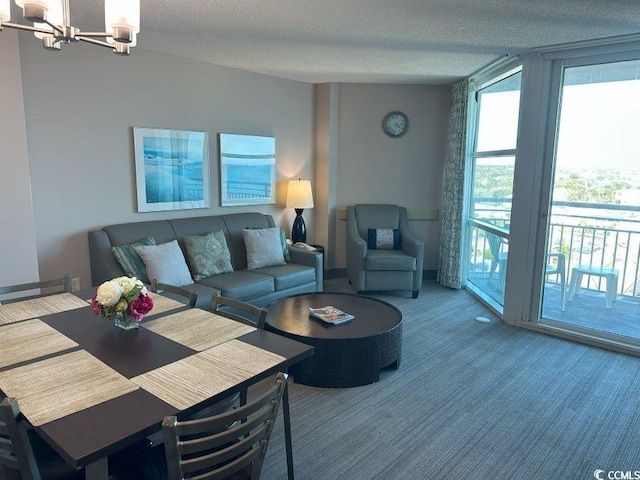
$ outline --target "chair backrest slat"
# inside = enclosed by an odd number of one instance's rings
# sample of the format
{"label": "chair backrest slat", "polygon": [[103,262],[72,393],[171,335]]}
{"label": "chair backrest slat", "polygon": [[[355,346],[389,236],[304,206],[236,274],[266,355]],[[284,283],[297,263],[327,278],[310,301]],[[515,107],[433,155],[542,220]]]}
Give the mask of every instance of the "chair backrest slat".
{"label": "chair backrest slat", "polygon": [[216,313],[227,318],[255,327],[259,329],[263,329],[266,321],[267,310],[244,302],[214,293],[212,296],[212,303],[211,310]]}
{"label": "chair backrest slat", "polygon": [[[71,292],[72,290],[73,278],[72,274],[65,274],[63,277],[55,279],[5,286],[0,287],[0,295],[4,295],[23,292],[40,289],[50,289],[47,292],[28,296],[23,298],[32,298],[47,295],[54,293]],[[21,298],[15,298],[18,300],[23,299]],[[7,299],[2,301],[6,303]]]}
{"label": "chair backrest slat", "polygon": [[[214,480],[224,478],[238,471],[246,469],[251,470],[251,479],[258,479],[281,399],[287,386],[287,374],[278,373],[274,386],[249,403],[231,411],[221,414],[194,420],[178,421],[175,416],[165,418],[163,425],[164,440],[169,480],[183,479],[185,474],[197,473],[198,478]],[[226,430],[219,431],[220,427],[230,425]]]}
{"label": "chair backrest slat", "polygon": [[185,288],[172,285],[156,281],[158,279],[153,279],[150,286],[150,290],[155,293],[160,292],[168,292],[178,296],[183,297],[187,300],[187,304],[191,307],[195,307],[197,300],[199,294],[198,291],[191,291]]}

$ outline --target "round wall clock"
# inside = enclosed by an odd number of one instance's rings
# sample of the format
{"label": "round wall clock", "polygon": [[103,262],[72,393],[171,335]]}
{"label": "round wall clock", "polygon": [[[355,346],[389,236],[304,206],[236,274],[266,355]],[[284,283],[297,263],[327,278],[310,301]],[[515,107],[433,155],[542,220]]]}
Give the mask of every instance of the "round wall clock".
{"label": "round wall clock", "polygon": [[384,117],[383,124],[383,129],[386,134],[390,136],[395,138],[400,137],[406,133],[409,126],[409,122],[407,116],[402,112],[398,111],[394,111],[389,113]]}

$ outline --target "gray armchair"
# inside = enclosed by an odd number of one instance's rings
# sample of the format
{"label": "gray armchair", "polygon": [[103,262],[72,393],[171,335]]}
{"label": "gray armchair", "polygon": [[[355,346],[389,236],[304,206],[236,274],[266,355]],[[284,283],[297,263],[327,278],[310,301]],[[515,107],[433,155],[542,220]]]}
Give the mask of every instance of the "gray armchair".
{"label": "gray armchair", "polygon": [[[424,243],[416,238],[408,226],[406,208],[394,205],[376,204],[358,204],[347,208],[347,277],[358,293],[366,291],[386,291],[411,290],[413,298],[417,298],[422,285],[423,267]],[[397,249],[368,248],[369,229],[399,229],[399,244]]]}

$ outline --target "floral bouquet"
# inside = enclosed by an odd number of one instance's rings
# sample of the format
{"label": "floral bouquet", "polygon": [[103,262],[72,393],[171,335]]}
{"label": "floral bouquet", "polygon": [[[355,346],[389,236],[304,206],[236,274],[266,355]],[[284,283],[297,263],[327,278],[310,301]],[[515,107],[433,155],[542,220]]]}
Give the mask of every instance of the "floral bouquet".
{"label": "floral bouquet", "polygon": [[95,295],[91,300],[91,307],[94,313],[108,319],[115,319],[116,325],[126,329],[137,328],[138,324],[142,319],[153,307],[153,300],[148,294],[147,290],[143,283],[135,277],[131,278],[126,276],[122,276],[105,282],[98,287]]}

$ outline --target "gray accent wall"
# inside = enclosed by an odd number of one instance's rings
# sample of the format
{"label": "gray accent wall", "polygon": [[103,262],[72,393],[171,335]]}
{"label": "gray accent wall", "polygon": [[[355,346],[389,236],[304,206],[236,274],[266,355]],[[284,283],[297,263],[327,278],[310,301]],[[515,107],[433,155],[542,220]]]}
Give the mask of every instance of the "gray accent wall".
{"label": "gray accent wall", "polygon": [[[44,278],[68,271],[81,278],[82,287],[90,287],[87,231],[118,223],[250,211],[272,214],[277,224],[289,231],[295,212],[284,208],[287,179],[299,177],[313,179],[314,100],[313,85],[218,66],[143,50],[142,40],[130,57],[117,57],[110,50],[87,44],[66,45],[57,53],[46,52],[32,35],[20,33],[20,52],[35,224],[40,275]],[[211,208],[167,212],[137,213],[132,126],[199,130],[209,132]],[[243,207],[219,207],[218,132],[274,136],[276,140],[277,176],[277,205]],[[313,216],[306,215],[307,227],[313,233]]]}
{"label": "gray accent wall", "polygon": [[[284,208],[288,179],[311,179],[317,208],[304,210],[309,242],[326,245],[325,268],[339,270],[345,267],[345,221],[339,218],[338,210],[354,203],[396,203],[410,208],[439,211],[448,119],[451,99],[449,86],[357,84],[310,84],[253,73],[144,50],[143,38],[130,57],[116,57],[110,50],[86,44],[65,45],[60,53],[47,52],[31,34],[5,30],[0,37],[1,77],[5,112],[0,130],[2,169],[0,193],[3,227],[0,239],[0,283],[50,278],[69,272],[80,278],[82,288],[91,286],[87,232],[109,224],[252,211],[270,214],[289,233],[296,212]],[[132,126],[207,131],[209,136],[211,207],[206,209],[145,213],[137,213]],[[274,206],[219,207],[218,132],[274,136],[276,140],[277,202]],[[436,219],[412,221],[413,230],[426,242],[425,269],[437,268],[440,221]],[[384,135],[381,119],[391,110],[403,110],[410,118],[410,132],[397,140]]]}
{"label": "gray accent wall", "polygon": [[0,285],[32,282],[39,279],[36,240],[36,230],[31,190],[23,98],[23,93],[17,32],[6,28],[0,39],[0,103],[3,112],[0,118]]}

